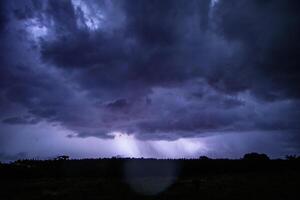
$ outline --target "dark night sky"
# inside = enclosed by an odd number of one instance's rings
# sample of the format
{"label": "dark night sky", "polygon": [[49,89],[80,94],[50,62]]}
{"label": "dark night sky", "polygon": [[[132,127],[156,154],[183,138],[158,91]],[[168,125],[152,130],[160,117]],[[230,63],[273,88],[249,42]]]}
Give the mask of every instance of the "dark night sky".
{"label": "dark night sky", "polygon": [[266,153],[273,157],[279,157],[300,152],[300,68],[300,0],[153,0],[149,1],[129,0],[116,1],[108,0],[99,1],[93,0],[1,0],[0,5],[0,121],[0,160],[11,160],[19,158],[47,158],[62,154],[67,154],[73,157],[108,157],[116,155],[140,157],[197,157],[204,154],[213,157],[240,157],[247,152],[254,151]]}

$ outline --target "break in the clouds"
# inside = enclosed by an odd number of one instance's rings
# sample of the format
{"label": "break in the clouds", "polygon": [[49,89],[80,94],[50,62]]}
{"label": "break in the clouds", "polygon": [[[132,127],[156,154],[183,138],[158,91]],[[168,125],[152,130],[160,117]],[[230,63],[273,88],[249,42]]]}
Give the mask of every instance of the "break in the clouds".
{"label": "break in the clouds", "polygon": [[[52,144],[66,143],[76,140],[76,145],[91,137],[108,143],[102,146],[100,155],[111,155],[120,153],[117,147],[112,148],[108,141],[117,143],[119,133],[140,143],[146,143],[152,147],[147,150],[139,150],[129,154],[135,156],[147,155],[157,157],[163,152],[172,151],[162,148],[159,142],[173,143],[177,141],[201,139],[211,148],[199,153],[220,152],[229,152],[227,156],[238,155],[245,149],[254,150],[263,150],[275,155],[282,155],[286,153],[298,153],[300,148],[299,132],[300,124],[300,72],[299,68],[300,58],[300,3],[295,0],[240,0],[236,1],[214,0],[195,0],[187,1],[179,0],[149,1],[127,0],[120,1],[72,0],[34,0],[16,1],[0,1],[0,39],[1,43],[0,84],[1,131],[0,142],[0,157],[8,157],[14,155],[25,157],[26,153],[40,151],[48,136],[37,134],[37,127],[53,127]],[[33,149],[28,144],[16,152],[16,147],[25,138],[17,136],[23,132],[24,128],[40,141],[26,140],[29,144],[40,142],[39,148]],[[172,148],[176,155],[186,156],[190,155],[183,148]],[[254,141],[264,141],[269,145],[264,149],[254,142],[247,144],[247,137]],[[78,150],[74,150],[74,141],[68,151],[79,156]],[[214,141],[214,145],[209,145],[210,138],[223,138]],[[231,146],[233,137],[239,142]],[[57,131],[54,127],[59,127],[65,131]],[[180,145],[193,145],[188,142]],[[57,153],[63,147],[59,145]],[[16,145],[8,147],[11,142]]]}

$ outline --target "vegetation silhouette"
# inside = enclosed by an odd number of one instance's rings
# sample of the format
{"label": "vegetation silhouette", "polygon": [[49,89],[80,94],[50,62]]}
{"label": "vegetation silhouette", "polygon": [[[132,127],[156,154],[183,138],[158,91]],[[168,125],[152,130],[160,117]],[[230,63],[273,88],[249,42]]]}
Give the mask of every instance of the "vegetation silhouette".
{"label": "vegetation silhouette", "polygon": [[270,160],[270,158],[265,154],[261,154],[254,152],[246,154],[245,154],[243,158],[245,160],[258,160],[256,161],[261,160]]}
{"label": "vegetation silhouette", "polygon": [[295,155],[286,155],[285,159],[286,158],[288,160],[300,160],[300,156],[298,157]]}
{"label": "vegetation silhouette", "polygon": [[297,199],[298,195],[297,189],[300,184],[300,157],[287,155],[285,159],[270,159],[267,155],[253,152],[245,155],[240,159],[213,159],[206,156],[201,156],[197,159],[165,159],[143,158],[123,158],[119,157],[92,159],[70,159],[65,155],[49,160],[37,160],[31,159],[19,160],[9,163],[0,163],[0,178],[1,189],[0,193],[1,199],[126,199],[224,199],[228,198],[233,199]]}

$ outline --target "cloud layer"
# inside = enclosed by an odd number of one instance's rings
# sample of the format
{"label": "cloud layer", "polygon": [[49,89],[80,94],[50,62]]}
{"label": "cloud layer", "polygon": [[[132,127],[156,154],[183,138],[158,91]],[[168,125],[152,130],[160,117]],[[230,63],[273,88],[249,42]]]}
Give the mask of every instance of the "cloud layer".
{"label": "cloud layer", "polygon": [[[299,2],[295,0],[274,0],[258,1],[242,0],[234,2],[222,0],[216,1],[204,0],[200,1],[168,0],[138,1],[134,0],[116,1],[46,0],[48,1],[27,0],[25,1],[1,1],[0,8],[1,61],[0,66],[0,103],[2,124],[19,125],[32,125],[44,122],[58,124],[74,133],[69,137],[87,137],[112,138],[112,132],[122,132],[133,135],[140,140],[174,140],[185,137],[196,137],[233,132],[240,134],[251,131],[264,133],[281,132],[298,136],[299,128],[300,71],[298,66],[300,62],[300,27]],[[290,145],[298,147],[300,143]]]}

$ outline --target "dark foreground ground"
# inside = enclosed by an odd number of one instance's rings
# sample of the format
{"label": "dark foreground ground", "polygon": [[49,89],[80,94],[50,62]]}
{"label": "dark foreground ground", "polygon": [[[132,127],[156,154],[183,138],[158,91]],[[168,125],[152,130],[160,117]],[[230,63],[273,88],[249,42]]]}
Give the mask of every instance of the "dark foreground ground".
{"label": "dark foreground ground", "polygon": [[76,160],[34,161],[30,160],[0,165],[0,199],[6,200],[13,199],[23,200],[26,199],[65,199],[63,200],[91,199],[186,199],[300,199],[300,160],[178,160],[131,159],[95,159],[93,160]]}

